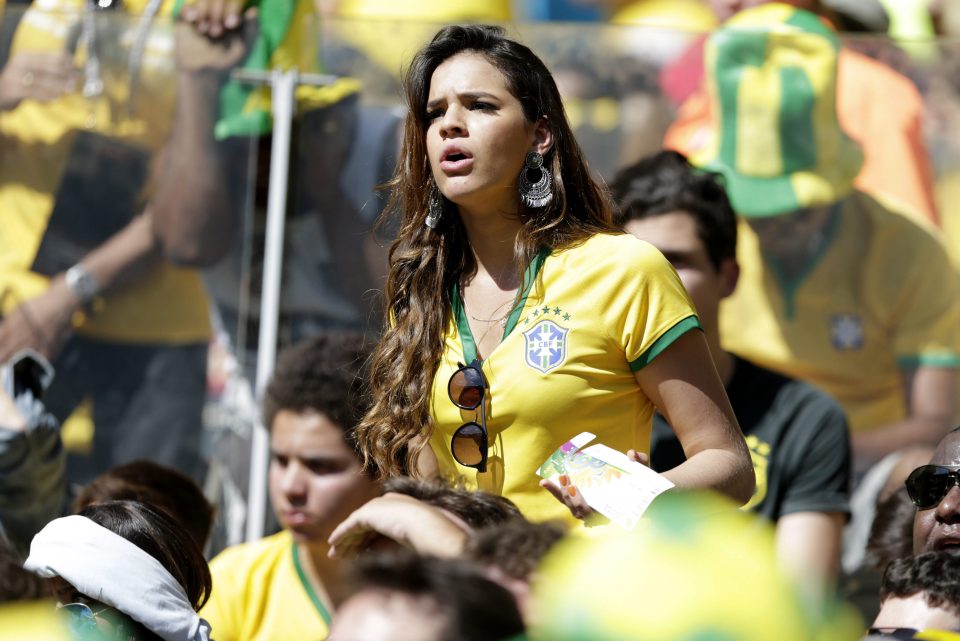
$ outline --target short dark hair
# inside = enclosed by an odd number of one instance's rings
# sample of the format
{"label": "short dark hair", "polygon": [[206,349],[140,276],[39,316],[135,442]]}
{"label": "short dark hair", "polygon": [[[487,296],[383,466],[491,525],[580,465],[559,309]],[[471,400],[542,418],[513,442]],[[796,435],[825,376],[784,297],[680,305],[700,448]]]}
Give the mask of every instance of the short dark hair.
{"label": "short dark hair", "polygon": [[111,469],[95,478],[83,488],[74,500],[72,506],[75,513],[90,505],[115,500],[132,500],[147,503],[165,511],[183,526],[202,550],[205,546],[213,525],[215,510],[195,481],[179,471],[148,460],[138,460]]}
{"label": "short dark hair", "polygon": [[430,505],[447,510],[460,518],[472,528],[480,528],[513,521],[527,521],[515,504],[507,498],[478,490],[471,490],[460,487],[455,487],[440,479],[419,480],[408,477],[392,477],[384,482],[381,494],[392,492],[412,497]]}
{"label": "short dark hair", "polygon": [[446,616],[446,623],[438,641],[498,641],[515,637],[524,632],[524,624],[515,599],[505,588],[484,576],[480,568],[462,559],[443,559],[418,555],[410,551],[402,550],[389,553],[373,554],[360,558],[353,566],[350,579],[354,594],[367,590],[396,592],[416,597],[430,597]]}
{"label": "short dark hair", "polygon": [[[343,430],[345,442],[359,454],[354,430],[370,406],[366,370],[369,353],[361,334],[349,332],[325,332],[301,342],[285,350],[278,359],[275,371],[266,389],[263,402],[264,423],[269,431],[278,412],[284,410],[300,413],[319,412]],[[377,470],[367,471],[375,474]]]}
{"label": "short dark hair", "polygon": [[[120,500],[91,505],[81,510],[79,514],[129,541],[154,558],[166,569],[183,588],[190,604],[197,611],[204,605],[210,596],[212,583],[211,575],[202,552],[188,532],[165,512],[146,503],[127,500]],[[86,595],[94,598],[98,595]]]}
{"label": "short dark hair", "polygon": [[669,150],[663,150],[619,171],[611,184],[612,195],[617,207],[615,222],[621,227],[631,220],[639,220],[679,211],[688,213],[695,221],[699,238],[705,247],[712,264],[718,271],[724,260],[736,257],[737,225],[736,215],[731,205],[720,175],[694,168],[681,153]]}
{"label": "short dark hair", "polygon": [[921,593],[929,606],[947,609],[960,617],[960,554],[947,551],[930,551],[915,556],[896,559],[888,565],[881,580],[880,595],[881,603],[892,597],[905,598]]}
{"label": "short dark hair", "polygon": [[549,522],[533,523],[526,521],[511,521],[477,530],[468,540],[464,553],[465,557],[483,565],[495,567],[511,578],[528,581],[548,552],[565,536],[566,530],[562,524]]}

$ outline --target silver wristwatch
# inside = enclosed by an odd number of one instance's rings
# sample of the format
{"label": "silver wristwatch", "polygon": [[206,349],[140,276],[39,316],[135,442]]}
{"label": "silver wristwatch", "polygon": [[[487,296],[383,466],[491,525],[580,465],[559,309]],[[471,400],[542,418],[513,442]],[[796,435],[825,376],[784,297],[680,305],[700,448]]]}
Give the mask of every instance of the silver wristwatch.
{"label": "silver wristwatch", "polygon": [[78,263],[69,268],[64,275],[66,285],[79,300],[84,308],[89,309],[93,301],[100,292],[100,287],[95,279],[82,265]]}

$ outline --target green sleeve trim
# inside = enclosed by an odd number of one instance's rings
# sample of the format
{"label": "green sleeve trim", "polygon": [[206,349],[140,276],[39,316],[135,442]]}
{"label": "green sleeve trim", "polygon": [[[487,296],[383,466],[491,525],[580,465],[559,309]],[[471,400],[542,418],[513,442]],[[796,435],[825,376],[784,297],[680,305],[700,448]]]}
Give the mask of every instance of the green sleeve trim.
{"label": "green sleeve trim", "polygon": [[294,542],[291,546],[293,562],[298,576],[304,589],[312,602],[318,613],[325,623],[328,629],[332,626],[332,617],[330,613],[324,605],[314,590],[305,573],[301,565],[299,557],[297,544]]}
{"label": "green sleeve trim", "polygon": [[924,366],[941,367],[960,367],[960,355],[956,354],[933,354],[931,355],[914,355],[898,357],[897,362],[898,366],[903,368]]}
{"label": "green sleeve trim", "polygon": [[693,329],[703,329],[696,315],[692,315],[681,320],[669,329],[662,335],[642,354],[636,359],[630,363],[631,370],[635,372],[640,370],[651,362],[681,336],[689,331]]}

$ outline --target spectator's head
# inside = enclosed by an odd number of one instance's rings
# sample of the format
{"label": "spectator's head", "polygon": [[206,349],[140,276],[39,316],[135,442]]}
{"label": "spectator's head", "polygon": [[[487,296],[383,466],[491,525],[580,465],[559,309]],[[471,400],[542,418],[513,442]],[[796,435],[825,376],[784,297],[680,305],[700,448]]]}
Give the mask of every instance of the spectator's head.
{"label": "spectator's head", "polygon": [[904,487],[900,489],[878,503],[867,544],[867,551],[875,568],[882,573],[894,559],[913,555],[913,525],[916,509]]}
{"label": "spectator's head", "polygon": [[67,610],[75,625],[101,626],[104,622],[124,630],[139,641],[179,639],[201,641],[209,638],[209,627],[196,613],[206,601],[211,591],[211,576],[202,552],[188,533],[163,511],[136,501],[114,501],[85,507],[80,514],[54,520],[34,537],[25,568],[49,580],[51,591],[61,605],[73,604]]}
{"label": "spectator's head", "polygon": [[692,298],[705,328],[716,328],[720,300],[733,292],[739,273],[736,259],[737,221],[721,181],[718,175],[694,169],[682,155],[674,151],[661,151],[619,172],[611,185],[612,195],[618,207],[616,222],[627,232],[656,246],[674,266]]}
{"label": "spectator's head", "polygon": [[199,486],[191,478],[176,470],[147,460],[140,460],[115,467],[93,479],[73,500],[72,511],[77,514],[87,506],[117,500],[131,500],[147,503],[164,511],[181,524],[190,534],[200,548],[204,548],[213,525],[215,509],[207,500]]}
{"label": "spectator's head", "polygon": [[791,247],[808,239],[828,222],[831,205],[852,193],[863,159],[861,150],[840,128],[836,110],[837,65],[839,46],[837,37],[816,15],[784,4],[774,3],[742,11],[709,37],[705,50],[706,76],[715,124],[703,146],[689,158],[694,165],[723,174],[728,195],[735,210],[752,224],[765,250],[776,253],[789,240]]}
{"label": "spectator's head", "polygon": [[522,619],[513,598],[507,590],[484,576],[479,569],[465,561],[422,557],[407,553],[373,555],[359,560],[354,570],[354,592],[338,610],[331,630],[330,641],[366,641],[372,639],[390,639],[394,641],[499,641],[515,637],[525,631]]}
{"label": "spectator's head", "polygon": [[875,629],[931,629],[954,630],[960,629],[960,556],[950,552],[927,552],[915,556],[900,558],[891,562],[883,574],[880,591],[881,610],[871,627]]}
{"label": "spectator's head", "polygon": [[952,548],[960,546],[960,428],[955,428],[940,441],[928,465],[920,466],[909,475],[905,486],[917,510],[914,517],[913,534],[913,549],[915,554]]}
{"label": "spectator's head", "polygon": [[502,585],[512,593],[526,622],[530,623],[536,619],[536,611],[530,592],[539,565],[548,552],[564,537],[566,530],[560,523],[532,523],[525,520],[517,520],[483,528],[473,533],[469,539],[463,555],[480,565],[488,576]]}
{"label": "spectator's head", "polygon": [[355,428],[368,403],[363,370],[367,355],[361,335],[327,333],[296,345],[281,355],[264,397],[264,419],[271,435],[271,456],[269,483],[271,500],[280,522],[299,541],[325,544],[333,529],[360,505],[379,494],[379,486],[373,477],[374,471],[364,474],[355,439]]}
{"label": "spectator's head", "polygon": [[48,595],[45,585],[39,577],[23,569],[23,559],[9,541],[0,536],[0,604],[16,601],[28,601],[42,599]]}
{"label": "spectator's head", "polygon": [[474,529],[515,521],[526,521],[514,503],[505,497],[477,490],[470,490],[460,487],[454,487],[440,479],[420,480],[407,477],[394,477],[384,482],[382,491],[406,495],[443,510],[449,515],[453,516],[469,528]]}

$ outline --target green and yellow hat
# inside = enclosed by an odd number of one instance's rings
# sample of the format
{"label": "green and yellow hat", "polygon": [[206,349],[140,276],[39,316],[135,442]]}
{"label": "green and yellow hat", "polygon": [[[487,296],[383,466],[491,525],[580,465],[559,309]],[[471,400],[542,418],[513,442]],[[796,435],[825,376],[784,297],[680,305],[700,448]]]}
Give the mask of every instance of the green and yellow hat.
{"label": "green and yellow hat", "polygon": [[833,203],[850,193],[864,160],[860,147],[841,130],[836,111],[836,90],[839,43],[837,36],[816,15],[785,4],[771,3],[738,13],[708,39],[705,51],[705,72],[712,112],[711,140],[690,158],[694,165],[723,174],[733,206],[744,217],[772,217],[801,209]]}

